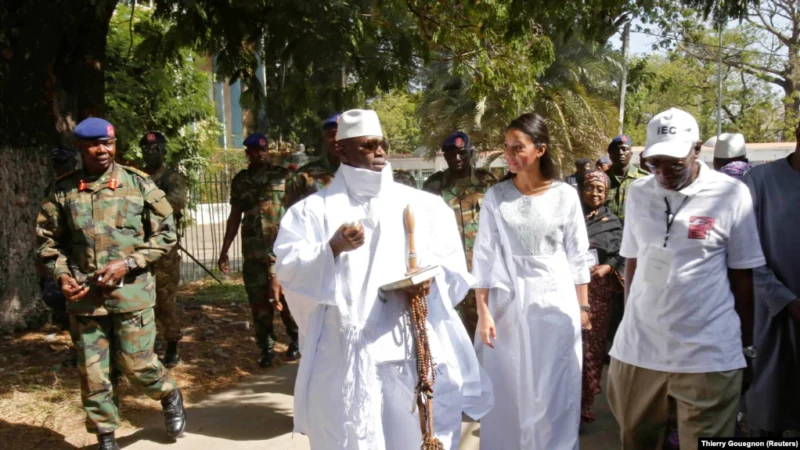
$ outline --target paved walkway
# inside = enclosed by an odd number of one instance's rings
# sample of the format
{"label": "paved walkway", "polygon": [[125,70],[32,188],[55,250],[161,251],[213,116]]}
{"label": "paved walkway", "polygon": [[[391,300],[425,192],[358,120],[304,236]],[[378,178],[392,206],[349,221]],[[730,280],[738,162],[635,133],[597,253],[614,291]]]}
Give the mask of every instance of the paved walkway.
{"label": "paved walkway", "polygon": [[[288,364],[265,374],[253,377],[247,382],[233,389],[216,395],[187,409],[189,424],[184,436],[176,442],[169,442],[164,434],[160,414],[154,414],[151,422],[140,424],[142,428],[124,436],[118,433],[120,446],[129,450],[246,450],[253,449],[308,450],[309,446],[307,438],[301,435],[292,435],[292,391],[298,364]],[[599,396],[596,405],[597,421],[581,433],[581,450],[610,450],[619,448],[617,425],[609,412],[604,396]],[[462,430],[462,450],[477,450],[479,446],[479,424],[464,422]]]}

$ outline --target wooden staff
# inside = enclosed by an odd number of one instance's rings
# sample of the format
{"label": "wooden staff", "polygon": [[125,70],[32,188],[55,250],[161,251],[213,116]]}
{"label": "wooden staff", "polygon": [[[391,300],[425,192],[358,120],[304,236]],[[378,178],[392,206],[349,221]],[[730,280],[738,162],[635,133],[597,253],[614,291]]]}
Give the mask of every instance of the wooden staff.
{"label": "wooden staff", "polygon": [[[426,321],[427,323],[428,307],[427,299],[423,289],[418,289],[413,294],[409,293],[412,321],[414,330],[417,354],[417,364],[418,382],[415,390],[416,402],[419,415],[422,438],[421,450],[444,450],[443,444],[433,436],[433,385],[435,381],[435,369],[428,339]],[[415,226],[415,218],[410,205],[404,210],[404,220],[407,234],[408,250],[408,264],[409,274],[417,269],[417,259],[414,234]]]}

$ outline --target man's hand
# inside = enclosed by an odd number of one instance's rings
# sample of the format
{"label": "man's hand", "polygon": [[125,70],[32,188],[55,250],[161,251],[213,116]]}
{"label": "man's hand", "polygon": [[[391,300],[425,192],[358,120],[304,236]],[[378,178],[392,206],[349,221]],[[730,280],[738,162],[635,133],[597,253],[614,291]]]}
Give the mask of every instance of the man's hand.
{"label": "man's hand", "polygon": [[358,225],[352,227],[340,226],[329,242],[331,248],[335,257],[344,252],[355,250],[363,245],[365,239],[363,225],[359,222]]}
{"label": "man's hand", "polygon": [[63,274],[59,277],[59,281],[62,292],[67,300],[71,302],[77,301],[84,297],[89,292],[90,288],[88,285],[81,287],[74,278],[67,274]]}
{"label": "man's hand", "polygon": [[223,253],[221,253],[219,258],[218,261],[218,266],[221,272],[225,273],[226,275],[229,271],[229,258],[227,252]]}
{"label": "man's hand", "polygon": [[610,265],[605,264],[603,265],[595,265],[590,268],[590,275],[593,277],[602,278],[610,274],[613,269]]}
{"label": "man's hand", "polygon": [[787,307],[790,315],[797,321],[800,321],[800,298],[798,298],[789,303]]}
{"label": "man's hand", "polygon": [[281,301],[281,297],[282,289],[279,282],[277,277],[273,273],[270,277],[269,300],[275,308],[279,312],[283,311],[283,305]]}
{"label": "man's hand", "polygon": [[124,260],[115,260],[110,262],[105,266],[96,272],[95,273],[95,282],[98,286],[111,287],[117,286],[128,272],[128,268]]}

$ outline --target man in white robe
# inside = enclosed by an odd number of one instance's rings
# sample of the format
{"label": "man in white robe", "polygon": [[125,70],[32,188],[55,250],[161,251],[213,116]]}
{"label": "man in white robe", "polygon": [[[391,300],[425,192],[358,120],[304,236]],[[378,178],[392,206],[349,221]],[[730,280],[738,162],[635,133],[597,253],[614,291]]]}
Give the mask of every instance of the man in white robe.
{"label": "man in white robe", "polygon": [[479,420],[493,405],[488,377],[482,375],[472,345],[453,306],[462,300],[474,281],[467,268],[453,213],[439,197],[395,183],[385,155],[388,147],[375,111],[351,110],[341,115],[336,144],[343,163],[330,186],[294,205],[283,218],[275,247],[277,274],[301,332],[302,358],[295,387],[295,431],[309,436],[312,449],[415,450],[421,447],[421,431],[414,393],[417,382],[415,344],[407,294],[403,291],[380,292],[379,287],[402,278],[406,274],[408,250],[403,218],[404,209],[410,204],[416,218],[416,252],[420,267],[439,265],[443,271],[430,284],[427,324],[430,350],[435,364],[435,376],[433,408],[434,433],[447,449],[459,449],[462,411]]}

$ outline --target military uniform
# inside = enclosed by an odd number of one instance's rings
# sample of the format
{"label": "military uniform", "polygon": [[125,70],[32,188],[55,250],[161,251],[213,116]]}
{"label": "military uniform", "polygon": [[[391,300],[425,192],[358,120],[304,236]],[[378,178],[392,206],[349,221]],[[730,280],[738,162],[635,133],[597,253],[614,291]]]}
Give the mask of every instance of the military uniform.
{"label": "military uniform", "polygon": [[393,180],[398,183],[403,184],[410,187],[419,188],[416,180],[412,173],[405,170],[398,169],[393,171]]}
{"label": "military uniform", "polygon": [[[467,261],[468,270],[471,270],[473,248],[478,229],[480,211],[484,195],[489,188],[497,182],[497,178],[489,171],[481,169],[471,168],[470,175],[464,178],[451,179],[449,169],[435,173],[428,178],[423,185],[423,190],[442,197],[447,204],[453,209],[456,219]],[[477,323],[477,314],[474,291],[470,290],[468,296],[457,308],[470,335],[473,337]]]}
{"label": "military uniform", "polygon": [[336,171],[330,163],[327,157],[322,158],[312,161],[300,167],[295,174],[290,175],[286,182],[285,204],[287,209],[304,198],[327,187],[334,178]]}
{"label": "military uniform", "polygon": [[[276,238],[280,221],[286,211],[285,187],[286,179],[291,173],[286,169],[278,166],[267,165],[257,168],[251,167],[239,172],[232,181],[230,205],[241,209],[243,216],[241,225],[242,252],[244,257],[243,278],[254,321],[257,343],[262,350],[271,350],[276,342],[273,327],[274,309],[268,298],[270,290],[270,278],[275,275],[275,255],[272,248]],[[298,329],[290,314],[284,298],[280,299],[284,307],[281,318],[293,343],[297,342]]]}
{"label": "military uniform", "polygon": [[[156,318],[162,330],[163,336],[166,341],[179,341],[182,337],[180,316],[176,301],[176,294],[180,278],[180,268],[181,258],[176,244],[169,253],[158,259],[155,264],[156,282],[156,301],[155,310]],[[187,188],[185,176],[162,165],[151,177],[153,181],[165,194],[166,198],[173,210],[176,227],[182,217],[181,213],[187,203]]]}
{"label": "military uniform", "polygon": [[607,195],[607,205],[611,210],[613,214],[617,215],[620,219],[624,221],[626,197],[628,187],[636,180],[651,175],[637,166],[631,163],[628,168],[627,172],[622,176],[617,176],[612,171],[606,172],[610,179],[610,186]]}
{"label": "military uniform", "polygon": [[83,406],[87,413],[86,425],[89,432],[98,434],[111,433],[120,426],[117,380],[117,373],[125,374],[132,384],[140,386],[152,399],[165,399],[177,392],[175,383],[154,353],[155,325],[154,319],[155,289],[153,263],[170,251],[177,240],[172,210],[164,194],[143,172],[117,164],[104,174],[94,177],[82,171],[71,172],[57,180],[52,191],[44,201],[37,219],[38,254],[55,281],[65,273],[82,283],[111,261],[132,257],[137,267],[125,276],[121,287],[107,289],[93,286],[85,297],[67,305],[76,334]]}

